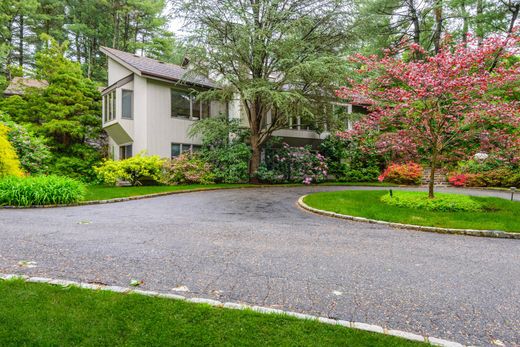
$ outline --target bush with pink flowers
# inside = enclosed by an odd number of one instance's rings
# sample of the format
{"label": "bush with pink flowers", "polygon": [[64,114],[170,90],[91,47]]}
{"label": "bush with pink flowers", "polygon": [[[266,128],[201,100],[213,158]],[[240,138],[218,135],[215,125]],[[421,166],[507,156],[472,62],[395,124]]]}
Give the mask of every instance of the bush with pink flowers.
{"label": "bush with pink flowers", "polygon": [[421,165],[413,162],[407,162],[409,163],[401,164],[393,163],[389,165],[379,177],[378,179],[381,183],[382,181],[399,184],[420,184],[423,173],[423,169]]}
{"label": "bush with pink flowers", "polygon": [[319,153],[313,152],[309,146],[301,147],[292,147],[284,142],[280,148],[271,148],[266,155],[265,161],[257,172],[257,176],[262,182],[277,183],[301,183],[308,184],[321,182],[326,179],[328,172],[328,168],[324,156]]}

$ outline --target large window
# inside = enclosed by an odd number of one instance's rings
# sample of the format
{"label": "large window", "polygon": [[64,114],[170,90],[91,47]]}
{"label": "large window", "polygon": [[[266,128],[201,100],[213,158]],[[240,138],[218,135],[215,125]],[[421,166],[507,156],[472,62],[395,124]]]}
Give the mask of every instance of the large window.
{"label": "large window", "polygon": [[122,110],[121,117],[127,119],[133,119],[133,91],[129,90],[122,90]]}
{"label": "large window", "polygon": [[204,118],[208,118],[210,114],[210,106],[209,102],[195,100],[196,97],[185,92],[175,90],[171,89],[171,117],[184,118],[184,119],[199,120]]}
{"label": "large window", "polygon": [[177,157],[182,154],[185,153],[192,153],[197,151],[200,150],[200,146],[196,145],[188,144],[175,143],[171,143],[171,156],[172,158]]}
{"label": "large window", "polygon": [[126,159],[132,157],[132,144],[127,145],[121,146],[120,147],[120,152],[119,159],[121,160]]}
{"label": "large window", "polygon": [[103,112],[104,113],[103,117],[105,122],[107,122],[111,121],[115,119],[116,111],[116,94],[115,90],[114,90],[109,93],[103,96],[103,101],[104,105]]}

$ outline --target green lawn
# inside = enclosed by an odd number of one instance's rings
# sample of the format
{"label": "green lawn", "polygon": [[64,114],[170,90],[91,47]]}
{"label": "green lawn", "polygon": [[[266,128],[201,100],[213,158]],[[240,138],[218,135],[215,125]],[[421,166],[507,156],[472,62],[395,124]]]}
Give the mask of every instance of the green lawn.
{"label": "green lawn", "polygon": [[225,309],[173,300],[155,298],[134,294],[121,294],[70,287],[66,288],[41,284],[28,283],[17,280],[13,281],[0,281],[0,346],[222,346],[415,346],[426,345],[389,336],[324,324],[314,321],[302,320],[279,315],[266,315],[254,312]]}
{"label": "green lawn", "polygon": [[343,214],[385,221],[417,225],[462,229],[497,230],[512,232],[520,232],[520,203],[499,198],[483,197],[471,197],[476,201],[484,205],[485,212],[449,212],[429,211],[418,209],[393,206],[380,202],[380,196],[389,193],[385,189],[377,191],[347,191],[315,193],[308,196],[303,200],[308,205],[315,208]]}
{"label": "green lawn", "polygon": [[[267,186],[269,185],[237,184],[219,184],[201,185],[195,184],[193,185],[183,185],[163,186],[165,185],[153,186],[121,187],[97,185],[92,185],[87,187],[87,192],[84,201],[104,200],[111,199],[145,195],[158,193],[178,191],[202,189],[214,189],[219,188],[223,189],[230,188],[256,187]],[[372,182],[364,183],[332,182],[324,183],[322,185],[343,186],[350,186],[354,185],[365,186],[388,186],[387,183]],[[287,187],[296,186],[304,186],[301,184],[281,184],[271,186],[283,186]]]}
{"label": "green lawn", "polygon": [[124,187],[106,186],[96,185],[88,186],[86,195],[84,201],[103,200],[153,194],[158,193],[179,191],[188,190],[226,188],[237,188],[255,186],[250,184],[220,184],[200,185],[197,184],[193,185],[178,185],[166,186],[162,185],[158,186],[144,186]]}

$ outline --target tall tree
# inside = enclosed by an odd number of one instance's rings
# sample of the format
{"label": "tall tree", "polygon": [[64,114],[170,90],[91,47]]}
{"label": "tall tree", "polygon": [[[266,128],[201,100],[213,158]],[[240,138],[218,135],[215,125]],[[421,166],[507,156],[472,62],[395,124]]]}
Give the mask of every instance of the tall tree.
{"label": "tall tree", "polygon": [[344,63],[339,56],[349,39],[350,12],[346,2],[339,0],[254,0],[246,1],[224,0],[182,0],[176,6],[176,11],[186,22],[191,44],[199,50],[190,55],[194,70],[199,73],[211,73],[223,81],[223,88],[202,94],[201,97],[229,99],[234,96],[239,96],[251,131],[249,140],[252,148],[252,157],[249,172],[254,176],[260,164],[262,147],[275,130],[285,127],[290,116],[297,115],[317,121],[324,113],[324,107],[330,100],[334,87],[344,72]]}
{"label": "tall tree", "polygon": [[[460,43],[453,48],[444,46],[438,54],[430,57],[421,52],[423,59],[408,61],[389,56],[381,58],[358,56],[354,61],[363,68],[358,71],[362,79],[351,80],[349,85],[337,93],[347,99],[354,92],[374,101],[376,106],[370,116],[357,123],[354,130],[342,134],[347,138],[358,136],[362,142],[370,134],[377,138],[380,151],[425,161],[432,167],[429,185],[429,197],[434,198],[434,180],[435,170],[450,160],[465,159],[464,155],[473,154],[481,148],[491,149],[490,140],[502,139],[502,148],[507,144],[518,143],[518,128],[520,124],[520,103],[512,97],[520,79],[520,62],[513,63],[506,58],[518,53],[519,37],[513,36],[504,39],[492,38],[483,41],[480,45],[474,41]],[[517,146],[512,160],[520,160]],[[414,45],[412,49],[421,50],[420,46]]]}

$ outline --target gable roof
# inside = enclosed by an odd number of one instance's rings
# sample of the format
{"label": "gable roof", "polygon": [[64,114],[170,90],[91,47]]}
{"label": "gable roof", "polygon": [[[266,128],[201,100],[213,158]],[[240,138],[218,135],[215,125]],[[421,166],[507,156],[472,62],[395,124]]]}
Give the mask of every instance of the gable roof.
{"label": "gable roof", "polygon": [[141,76],[146,77],[153,77],[167,80],[175,82],[180,82],[193,85],[212,88],[216,88],[216,83],[208,78],[200,75],[195,75],[188,70],[178,65],[162,62],[157,60],[107,47],[101,47],[101,51],[114,60]]}
{"label": "gable roof", "polygon": [[27,78],[21,77],[14,77],[10,82],[8,86],[4,91],[4,95],[8,96],[11,95],[23,95],[25,88],[44,88],[48,86],[48,81]]}

